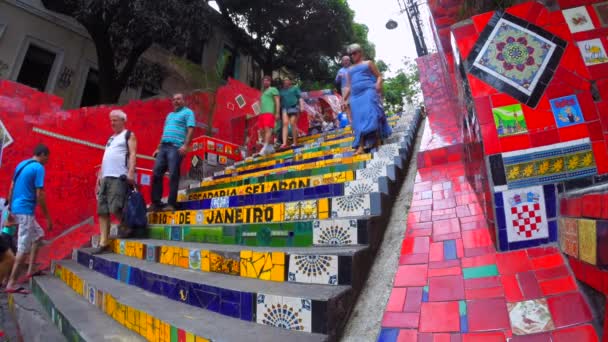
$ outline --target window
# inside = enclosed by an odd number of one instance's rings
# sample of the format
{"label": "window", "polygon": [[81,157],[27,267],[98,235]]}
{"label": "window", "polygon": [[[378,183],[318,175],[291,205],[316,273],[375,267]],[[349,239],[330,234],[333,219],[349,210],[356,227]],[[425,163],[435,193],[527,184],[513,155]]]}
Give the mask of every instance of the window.
{"label": "window", "polygon": [[225,44],[223,49],[218,62],[222,63],[223,65],[222,79],[226,80],[230,77],[233,78],[235,77],[236,63],[236,51],[230,47]]}
{"label": "window", "polygon": [[99,74],[96,69],[90,68],[88,72],[83,93],[81,100],[80,107],[85,107],[94,106],[100,104],[100,100],[99,93],[100,89],[99,82]]}
{"label": "window", "polygon": [[56,57],[55,53],[32,44],[30,44],[25,55],[18,75],[16,81],[44,92],[47,88],[48,83]]}

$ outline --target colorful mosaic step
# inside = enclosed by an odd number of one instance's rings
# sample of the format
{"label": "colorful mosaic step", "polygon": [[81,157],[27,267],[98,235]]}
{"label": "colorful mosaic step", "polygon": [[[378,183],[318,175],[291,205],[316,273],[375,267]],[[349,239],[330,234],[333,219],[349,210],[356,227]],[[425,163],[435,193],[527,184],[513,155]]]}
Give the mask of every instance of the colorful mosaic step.
{"label": "colorful mosaic step", "polygon": [[356,254],[363,251],[366,247],[358,246],[303,248],[244,247],[236,245],[221,245],[194,243],[160,240],[127,240],[115,239],[112,244],[112,251],[116,254],[156,263],[204,272],[211,272],[256,279],[274,281],[329,285],[350,285],[352,277],[352,264]]}
{"label": "colorful mosaic step", "polygon": [[315,169],[331,166],[364,162],[372,159],[372,155],[368,154],[363,154],[358,156],[346,157],[342,157],[334,156],[333,159],[328,158],[324,160],[289,166],[284,167],[272,168],[265,170],[257,170],[249,171],[244,174],[223,175],[221,172],[219,176],[210,177],[205,179],[200,183],[202,187],[224,183],[228,181],[234,182],[253,177],[265,176],[271,174],[284,173],[292,171],[299,171]]}
{"label": "colorful mosaic step", "polygon": [[[227,208],[234,208],[242,206],[261,205],[290,202],[308,201],[318,199],[334,197],[361,195],[376,192],[389,193],[389,186],[393,184],[387,177],[381,176],[375,180],[365,179],[345,183],[329,184],[291,190],[283,190],[266,192],[265,184],[261,184],[250,189],[259,193],[243,195],[233,195],[220,197],[216,197],[178,203],[177,210],[193,210]],[[287,181],[283,182],[275,183],[269,190],[276,189],[277,186],[289,186],[298,182],[292,182]],[[232,188],[226,190],[236,194],[236,189]]]}
{"label": "colorful mosaic step", "polygon": [[[68,341],[78,342],[93,341],[105,341],[109,340],[118,341],[145,341],[145,338],[129,330],[101,312],[97,310],[90,310],[90,304],[80,296],[69,289],[65,283],[53,276],[35,277],[32,283],[32,293],[42,305],[54,325],[56,325]],[[87,319],[82,319],[85,312]]]}
{"label": "colorful mosaic step", "polygon": [[254,158],[250,157],[234,164],[235,168],[245,167],[253,165],[256,165],[270,161],[283,160],[293,158],[299,155],[303,155],[309,153],[326,152],[334,149],[341,148],[351,147],[353,138],[349,137],[327,143],[318,143],[308,144],[301,147],[279,152],[265,156]]}
{"label": "colorful mosaic step", "polygon": [[287,247],[334,246],[361,245],[368,243],[368,230],[372,229],[370,220],[366,219],[352,220],[346,219],[324,220],[275,223],[205,226],[176,226],[150,225],[147,230],[147,238],[161,240],[250,246]]}
{"label": "colorful mosaic step", "polygon": [[[329,155],[324,155],[317,157],[303,160],[286,162],[284,163],[277,163],[270,166],[260,167],[248,170],[244,170],[239,172],[233,172],[228,169],[214,173],[213,180],[219,180],[229,178],[233,176],[240,176],[262,172],[270,170],[281,170],[290,168],[301,169],[313,166],[317,167],[327,165],[342,163],[343,158],[344,162],[348,162],[348,158],[352,158],[353,161],[364,161],[369,160],[373,157],[368,154],[364,154],[355,156],[352,150],[343,154]],[[339,162],[335,160],[341,160]]]}
{"label": "colorful mosaic step", "polygon": [[202,210],[186,210],[171,212],[156,212],[148,214],[148,224],[167,225],[206,225],[279,222],[336,218],[358,218],[381,215],[383,207],[387,209],[386,201],[388,196],[381,193],[369,193],[369,194],[328,198],[315,200],[273,204]]}
{"label": "colorful mosaic step", "polygon": [[[320,330],[319,325],[325,323],[312,320],[312,300],[295,308],[296,303],[288,308],[292,318],[289,322],[300,331],[281,329],[229,317],[170,299],[120,282],[98,273],[71,260],[65,260],[55,263],[54,274],[76,292],[88,300],[92,308],[96,307],[121,324],[151,341],[235,341],[243,338],[243,332],[247,332],[248,340],[255,341],[323,341],[327,339],[327,335],[305,332],[309,328],[311,332],[314,328]],[[243,298],[227,297],[219,299],[221,294],[211,292],[209,296],[210,304],[217,305],[228,308],[240,302]],[[260,316],[272,320],[272,315],[276,313],[271,305],[268,313],[260,311]],[[193,295],[198,290],[203,298],[207,289],[202,286],[197,289],[191,289]],[[306,316],[310,324],[306,326],[298,320],[298,316]],[[250,298],[252,306],[258,298]],[[192,295],[187,298],[194,298],[199,296]],[[179,292],[174,294],[180,298]],[[278,300],[282,305],[282,297]]]}

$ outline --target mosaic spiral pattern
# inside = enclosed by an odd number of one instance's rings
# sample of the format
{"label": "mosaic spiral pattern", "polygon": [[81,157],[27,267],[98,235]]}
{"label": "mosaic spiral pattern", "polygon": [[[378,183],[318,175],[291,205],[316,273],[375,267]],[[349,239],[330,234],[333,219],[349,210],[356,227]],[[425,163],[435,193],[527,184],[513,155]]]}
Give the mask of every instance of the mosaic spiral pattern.
{"label": "mosaic spiral pattern", "polygon": [[357,195],[355,196],[346,196],[337,198],[336,201],[341,210],[347,212],[354,212],[362,208],[364,203],[364,197],[361,195]]}
{"label": "mosaic spiral pattern", "polygon": [[297,268],[297,272],[307,276],[312,277],[319,276],[323,274],[327,274],[333,260],[334,256],[306,255],[299,255],[293,256],[295,259],[295,263]]}
{"label": "mosaic spiral pattern", "polygon": [[319,244],[330,245],[349,245],[353,243],[351,235],[348,229],[344,227],[333,225],[329,227],[322,230],[319,239]]}

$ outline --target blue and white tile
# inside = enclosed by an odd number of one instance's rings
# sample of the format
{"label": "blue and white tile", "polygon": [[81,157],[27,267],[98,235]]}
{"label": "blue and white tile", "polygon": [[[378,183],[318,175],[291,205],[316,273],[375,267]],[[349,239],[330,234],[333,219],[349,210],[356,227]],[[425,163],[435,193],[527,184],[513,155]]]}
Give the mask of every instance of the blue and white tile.
{"label": "blue and white tile", "polygon": [[286,318],[290,318],[292,322],[297,323],[291,325],[290,330],[296,330],[310,333],[312,330],[312,300],[303,298],[293,297],[283,297],[283,308],[285,313],[287,313]]}
{"label": "blue and white tile", "polygon": [[197,249],[190,249],[189,252],[189,268],[195,270],[200,270],[201,268],[201,250]]}
{"label": "blue and white tile", "polygon": [[356,180],[362,179],[366,179],[375,180],[382,176],[387,176],[387,166],[392,165],[393,161],[389,159],[383,158],[379,158],[377,159],[373,159],[367,162],[365,168],[356,170]]}
{"label": "blue and white tile", "polygon": [[292,282],[318,284],[331,285],[338,285],[338,257],[333,255],[289,254],[288,282]]}
{"label": "blue and white tile", "polygon": [[313,222],[313,245],[332,245],[336,246],[345,245],[356,245],[358,242],[358,225],[357,220],[339,219],[334,220],[318,220]]}
{"label": "blue and white tile", "polygon": [[344,195],[347,196],[359,195],[368,194],[372,192],[380,192],[378,182],[370,179],[360,179],[344,183]]}
{"label": "blue and white tile", "polygon": [[348,196],[336,197],[332,198],[332,203],[331,207],[332,213],[332,218],[339,218],[356,217],[369,216],[371,213],[370,206],[370,194],[364,195]]}
{"label": "blue and white tile", "polygon": [[210,209],[214,209],[227,208],[229,207],[229,200],[230,198],[226,196],[222,197],[219,197],[213,198],[212,197],[210,205]]}
{"label": "blue and white tile", "polygon": [[373,155],[374,159],[380,159],[384,158],[387,159],[391,159],[399,155],[399,153],[400,145],[396,143],[391,143],[393,144],[386,144],[379,147],[377,153],[376,151]]}

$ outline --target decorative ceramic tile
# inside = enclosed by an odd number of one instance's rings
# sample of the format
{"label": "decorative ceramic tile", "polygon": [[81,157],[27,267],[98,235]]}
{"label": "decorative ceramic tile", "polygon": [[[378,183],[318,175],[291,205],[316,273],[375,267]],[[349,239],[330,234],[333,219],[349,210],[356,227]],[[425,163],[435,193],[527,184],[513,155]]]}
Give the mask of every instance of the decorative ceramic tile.
{"label": "decorative ceramic tile", "polygon": [[371,212],[370,207],[370,197],[368,193],[367,195],[345,196],[332,198],[332,206],[331,204],[332,212],[331,217],[334,218],[359,217],[364,216],[369,216]]}
{"label": "decorative ceramic tile", "polygon": [[548,331],[555,329],[555,326],[545,298],[544,298],[513,303],[507,303],[512,331],[515,335],[525,335]]}
{"label": "decorative ceramic tile", "polygon": [[318,220],[313,222],[313,245],[354,245],[358,243],[358,227],[357,220]]}
{"label": "decorative ceramic tile", "polygon": [[290,203],[285,203],[284,214],[284,221],[291,221],[300,220],[300,212],[301,202],[288,202]]}
{"label": "decorative ceramic tile", "polygon": [[591,145],[588,138],[583,139],[512,152],[503,153],[503,162],[507,179],[507,184],[510,189],[540,184],[551,184],[563,180],[579,178],[597,174],[597,170]]}
{"label": "decorative ceramic tile", "polygon": [[605,50],[604,46],[599,38],[592,39],[578,42],[577,43],[580,51],[584,61],[587,66],[591,66],[608,62],[608,57]]}
{"label": "decorative ceramic tile", "polygon": [[312,200],[308,201],[305,201],[301,202],[300,211],[300,219],[303,220],[317,219],[318,217],[318,211],[317,200]]}
{"label": "decorative ceramic tile", "polygon": [[292,312],[297,313],[301,320],[300,324],[302,327],[302,331],[307,332],[312,332],[312,300],[308,299],[293,297],[283,297],[283,309]]}
{"label": "decorative ceramic tile", "polygon": [[200,270],[201,266],[201,250],[197,249],[190,249],[189,252],[189,268],[192,269],[196,270]]}
{"label": "decorative ceramic tile", "polygon": [[578,224],[576,219],[572,218],[563,217],[559,219],[559,244],[562,252],[578,259],[579,255],[578,246],[579,246],[578,233]]}
{"label": "decorative ceramic tile", "polygon": [[581,260],[594,265],[597,263],[597,237],[596,220],[580,219],[578,221],[579,252],[580,261]]}
{"label": "decorative ceramic tile", "polygon": [[527,132],[527,127],[521,104],[512,105],[494,108],[492,110],[494,119],[498,134],[500,137],[525,133]]}
{"label": "decorative ceramic tile", "polygon": [[87,284],[86,298],[90,304],[97,305],[97,289],[89,284]]}
{"label": "decorative ceramic tile", "polygon": [[230,206],[229,201],[230,198],[228,197],[217,197],[212,199],[211,198],[210,209],[214,209],[227,208]]}
{"label": "decorative ceramic tile", "polygon": [[289,257],[288,281],[292,282],[335,285],[338,285],[338,257],[330,255],[305,255],[291,254]]}
{"label": "decorative ceramic tile", "polygon": [[368,194],[374,192],[379,192],[379,186],[377,182],[370,179],[355,180],[357,181],[348,182],[344,184],[344,195],[347,196],[359,195]]}
{"label": "decorative ceramic tile", "polygon": [[559,128],[564,127],[582,123],[584,122],[584,118],[577,97],[573,95],[563,97],[550,100],[551,108],[555,118],[556,123]]}
{"label": "decorative ceramic tile", "polygon": [[586,7],[584,6],[577,7],[563,10],[562,11],[563,15],[566,21],[571,32],[574,33],[592,30],[595,28]]}
{"label": "decorative ceramic tile", "polygon": [[158,262],[158,247],[156,246],[150,245],[146,245],[146,260],[150,262]]}
{"label": "decorative ceramic tile", "polygon": [[209,251],[210,272],[212,272],[236,275],[240,275],[240,256],[238,252],[223,252]]}
{"label": "decorative ceramic tile", "polygon": [[503,12],[497,11],[481,34],[474,48],[467,61],[469,72],[501,91],[507,93],[528,106],[535,107],[540,99],[561,58],[566,42],[545,30],[521,19]]}
{"label": "decorative ceramic tile", "polygon": [[509,242],[532,240],[549,237],[549,233],[547,221],[544,193],[542,185],[515,190],[510,190],[503,192],[504,210],[506,220],[507,238]]}
{"label": "decorative ceramic tile", "polygon": [[375,160],[377,158],[382,159],[391,159],[399,155],[399,153],[400,145],[395,143],[393,144],[386,144],[379,147],[377,152],[375,152],[374,157]]}
{"label": "decorative ceramic tile", "polygon": [[[297,300],[293,298],[262,294],[258,294],[256,304],[256,322],[262,324],[290,330],[311,332],[311,315],[312,309],[310,300],[301,299]],[[286,304],[284,298],[288,298]]]}
{"label": "decorative ceramic tile", "polygon": [[608,26],[608,2],[603,2],[601,3],[593,4],[594,9],[600,22],[601,26],[605,27]]}
{"label": "decorative ceramic tile", "polygon": [[366,167],[364,169],[360,169],[356,170],[357,180],[362,179],[377,180],[379,177],[387,175],[387,171],[386,167],[393,164],[391,160],[384,158],[379,159],[373,159],[366,163]]}
{"label": "decorative ceramic tile", "polygon": [[270,253],[250,251],[240,251],[240,276],[264,280],[269,280],[282,282],[285,281],[285,253],[281,252],[274,252]]}

